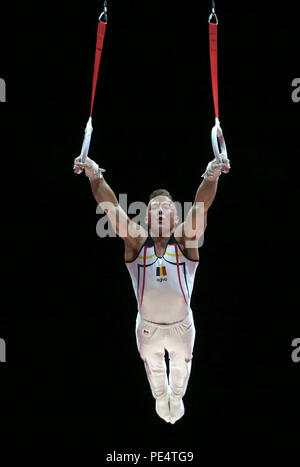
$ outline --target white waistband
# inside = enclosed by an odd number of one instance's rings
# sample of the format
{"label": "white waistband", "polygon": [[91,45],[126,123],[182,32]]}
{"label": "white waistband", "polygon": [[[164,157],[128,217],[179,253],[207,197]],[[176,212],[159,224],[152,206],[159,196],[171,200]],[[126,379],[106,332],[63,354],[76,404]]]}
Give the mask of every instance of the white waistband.
{"label": "white waistband", "polygon": [[139,312],[137,315],[137,322],[153,327],[165,329],[171,328],[182,324],[188,324],[193,321],[193,316],[192,311],[190,311],[186,318],[180,321],[172,322],[174,323],[157,323],[143,319],[140,314]]}

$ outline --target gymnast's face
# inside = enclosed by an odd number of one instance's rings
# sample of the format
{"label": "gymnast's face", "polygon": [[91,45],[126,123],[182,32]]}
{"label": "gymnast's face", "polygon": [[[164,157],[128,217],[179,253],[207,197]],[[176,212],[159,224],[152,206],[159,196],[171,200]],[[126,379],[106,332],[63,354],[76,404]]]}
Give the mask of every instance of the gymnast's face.
{"label": "gymnast's face", "polygon": [[149,202],[145,222],[150,226],[151,232],[153,236],[164,236],[169,237],[173,231],[176,224],[177,224],[179,219],[177,215],[176,207],[172,200],[168,196],[160,195],[155,197]]}

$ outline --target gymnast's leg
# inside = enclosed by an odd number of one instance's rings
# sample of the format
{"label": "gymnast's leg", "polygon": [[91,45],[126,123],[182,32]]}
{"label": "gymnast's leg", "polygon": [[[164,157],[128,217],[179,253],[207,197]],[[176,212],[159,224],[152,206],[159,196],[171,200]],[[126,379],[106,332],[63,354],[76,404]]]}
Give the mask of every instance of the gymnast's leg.
{"label": "gymnast's leg", "polygon": [[190,314],[188,319],[183,323],[171,329],[166,341],[166,348],[169,354],[170,364],[170,372],[169,376],[170,386],[169,390],[170,402],[170,422],[173,424],[184,415],[184,405],[182,399],[186,391],[191,370],[191,366],[195,336],[195,329],[192,314]]}
{"label": "gymnast's leg", "polygon": [[136,329],[137,346],[141,357],[143,359],[147,376],[153,396],[156,400],[155,407],[158,415],[168,423],[170,420],[168,386],[168,381],[166,369],[164,339],[164,330],[154,326],[146,324],[138,315]]}

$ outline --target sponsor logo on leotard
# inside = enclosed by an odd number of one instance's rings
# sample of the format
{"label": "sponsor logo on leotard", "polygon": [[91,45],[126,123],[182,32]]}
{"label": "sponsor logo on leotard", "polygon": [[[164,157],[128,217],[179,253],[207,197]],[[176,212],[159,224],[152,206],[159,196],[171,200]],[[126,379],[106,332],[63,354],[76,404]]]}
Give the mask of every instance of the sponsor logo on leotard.
{"label": "sponsor logo on leotard", "polygon": [[156,275],[158,278],[156,279],[158,282],[167,281],[167,277],[166,267],[164,266],[159,266],[161,267],[156,267]]}

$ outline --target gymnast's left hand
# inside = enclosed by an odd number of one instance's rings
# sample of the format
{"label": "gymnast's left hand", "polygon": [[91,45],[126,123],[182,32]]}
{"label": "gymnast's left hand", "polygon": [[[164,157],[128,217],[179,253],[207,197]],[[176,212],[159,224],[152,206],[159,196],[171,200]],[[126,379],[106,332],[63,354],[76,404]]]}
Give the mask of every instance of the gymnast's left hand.
{"label": "gymnast's left hand", "polygon": [[222,173],[228,173],[230,169],[230,162],[228,158],[223,154],[220,154],[221,161],[220,161],[216,158],[209,162],[205,172],[202,176],[205,180],[213,181],[218,179],[218,178],[221,174]]}

